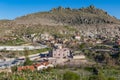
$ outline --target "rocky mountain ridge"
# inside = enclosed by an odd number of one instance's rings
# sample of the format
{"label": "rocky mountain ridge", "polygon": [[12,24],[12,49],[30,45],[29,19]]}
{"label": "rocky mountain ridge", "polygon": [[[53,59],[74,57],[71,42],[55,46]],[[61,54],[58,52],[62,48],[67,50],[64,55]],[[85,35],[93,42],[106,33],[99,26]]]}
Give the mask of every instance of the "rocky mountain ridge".
{"label": "rocky mountain ridge", "polygon": [[[28,24],[32,22],[33,24],[35,23],[39,23],[40,21],[42,25],[43,21],[46,21],[52,23],[52,21],[56,24],[60,23],[62,24],[73,25],[88,24],[94,24],[109,23],[107,24],[112,23],[119,23],[119,20],[118,20],[114,17],[111,16],[106,12],[100,9],[98,9],[91,5],[92,6],[90,6],[86,8],[75,9],[67,8],[63,8],[61,7],[55,8],[48,12],[41,12],[35,13],[20,17],[15,19],[15,20],[18,24],[21,20],[21,24],[25,24],[25,23],[27,24],[28,22]],[[47,21],[48,20],[50,21]]]}
{"label": "rocky mountain ridge", "polygon": [[[110,37],[115,37],[116,35],[119,36],[120,34],[120,21],[114,17],[109,15],[108,13],[100,9],[96,8],[92,5],[91,6],[84,8],[77,9],[65,8],[60,7],[52,9],[51,11],[45,12],[41,12],[30,14],[20,17],[17,18],[13,20],[1,20],[0,23],[0,28],[2,36],[5,35],[11,35],[16,34],[20,35],[17,32],[21,33],[21,35],[36,33],[50,32],[52,33],[57,31],[55,30],[60,30],[65,31],[68,29],[64,29],[64,26],[69,26],[73,28],[83,36],[93,36],[100,35]],[[30,31],[31,29],[32,31],[32,32]],[[59,34],[59,31],[58,32]]]}

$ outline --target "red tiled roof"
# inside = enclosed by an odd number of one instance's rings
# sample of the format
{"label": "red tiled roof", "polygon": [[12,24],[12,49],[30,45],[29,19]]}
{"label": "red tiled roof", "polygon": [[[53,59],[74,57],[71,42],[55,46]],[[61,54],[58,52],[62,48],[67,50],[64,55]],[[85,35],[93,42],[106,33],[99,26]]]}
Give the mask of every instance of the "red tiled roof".
{"label": "red tiled roof", "polygon": [[34,71],[35,70],[34,66],[20,66],[22,67],[18,67],[17,70],[17,71],[28,70]]}
{"label": "red tiled roof", "polygon": [[41,63],[33,65],[36,67],[34,68],[36,68],[41,65],[47,66],[49,63],[50,62],[43,62]]}
{"label": "red tiled roof", "polygon": [[36,68],[42,64],[36,64],[34,65],[35,67]]}
{"label": "red tiled roof", "polygon": [[17,71],[28,70],[34,71],[35,69],[36,68],[41,65],[47,66],[49,63],[50,62],[41,62],[43,63],[36,64],[29,66],[21,66],[17,68]]}
{"label": "red tiled roof", "polygon": [[44,62],[43,65],[47,66],[49,63],[50,62]]}
{"label": "red tiled roof", "polygon": [[17,70],[17,71],[21,71],[22,69],[22,67],[18,67]]}

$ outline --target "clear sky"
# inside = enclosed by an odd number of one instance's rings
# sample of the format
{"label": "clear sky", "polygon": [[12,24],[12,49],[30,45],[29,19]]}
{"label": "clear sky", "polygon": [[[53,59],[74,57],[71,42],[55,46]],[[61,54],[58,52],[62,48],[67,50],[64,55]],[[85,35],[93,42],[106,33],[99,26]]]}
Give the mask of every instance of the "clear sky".
{"label": "clear sky", "polygon": [[119,20],[120,18],[120,0],[0,0],[0,19],[13,19],[17,17],[32,13],[42,11],[40,12],[44,11],[48,11],[52,8],[54,8],[60,6],[64,7],[77,8],[85,7],[91,5],[91,4],[106,11],[111,15],[117,17]]}

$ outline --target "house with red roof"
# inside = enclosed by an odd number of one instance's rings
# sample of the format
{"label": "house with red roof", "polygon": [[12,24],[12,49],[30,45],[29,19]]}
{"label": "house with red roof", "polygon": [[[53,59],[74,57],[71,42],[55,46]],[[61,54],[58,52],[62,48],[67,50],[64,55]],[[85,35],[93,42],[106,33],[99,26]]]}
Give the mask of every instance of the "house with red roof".
{"label": "house with red roof", "polygon": [[29,70],[34,71],[35,69],[35,67],[31,65],[32,66],[21,66],[17,68],[17,71]]}
{"label": "house with red roof", "polygon": [[53,64],[49,64],[49,62],[41,62],[43,63],[39,63],[29,66],[21,66],[17,68],[17,71],[30,70],[32,71],[37,70],[39,71],[40,70],[46,69],[50,67],[53,68],[55,66]]}

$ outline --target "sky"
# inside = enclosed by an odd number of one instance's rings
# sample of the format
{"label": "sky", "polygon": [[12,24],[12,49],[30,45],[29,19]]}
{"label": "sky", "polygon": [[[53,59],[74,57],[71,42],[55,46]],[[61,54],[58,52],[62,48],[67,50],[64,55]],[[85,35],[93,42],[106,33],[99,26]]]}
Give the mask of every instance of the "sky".
{"label": "sky", "polygon": [[110,14],[111,16],[115,16],[116,18],[120,19],[120,0],[0,0],[0,19],[16,19],[14,18],[22,16],[32,13],[39,12],[48,11],[52,9],[53,8],[55,8],[60,6],[64,7],[77,8],[86,7],[90,5],[92,5],[96,6],[96,7],[104,10]]}

